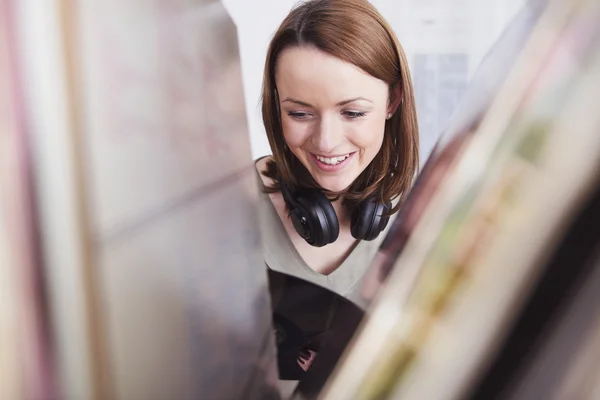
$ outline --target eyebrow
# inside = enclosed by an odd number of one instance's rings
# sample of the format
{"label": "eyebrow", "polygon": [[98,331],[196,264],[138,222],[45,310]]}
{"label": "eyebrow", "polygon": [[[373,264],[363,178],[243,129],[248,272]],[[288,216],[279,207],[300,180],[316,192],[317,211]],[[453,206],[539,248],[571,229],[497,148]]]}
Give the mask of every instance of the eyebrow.
{"label": "eyebrow", "polygon": [[[362,100],[372,103],[374,103],[372,101],[366,98],[362,97],[358,97],[354,98],[341,101],[336,104],[336,106],[342,106],[351,103],[355,101]],[[295,99],[289,97],[282,101],[282,103],[289,102],[297,104],[303,106],[307,107],[314,108],[311,104]]]}

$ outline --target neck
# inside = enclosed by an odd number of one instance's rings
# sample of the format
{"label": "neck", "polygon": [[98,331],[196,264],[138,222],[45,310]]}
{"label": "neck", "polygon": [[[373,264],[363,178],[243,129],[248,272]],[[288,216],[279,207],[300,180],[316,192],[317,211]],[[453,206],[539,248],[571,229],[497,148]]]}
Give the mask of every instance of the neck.
{"label": "neck", "polygon": [[347,211],[343,205],[342,202],[343,202],[343,198],[341,196],[340,198],[336,200],[331,202],[338,218],[338,220],[340,224],[340,228],[345,227],[350,225],[350,216],[349,216]]}

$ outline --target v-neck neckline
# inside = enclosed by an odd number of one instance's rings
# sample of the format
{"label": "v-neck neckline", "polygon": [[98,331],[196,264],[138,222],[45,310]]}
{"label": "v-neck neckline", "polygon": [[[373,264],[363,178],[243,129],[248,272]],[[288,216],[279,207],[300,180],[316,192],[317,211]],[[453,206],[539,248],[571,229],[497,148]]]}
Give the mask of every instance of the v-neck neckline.
{"label": "v-neck neckline", "polygon": [[353,245],[347,256],[343,260],[336,269],[329,274],[322,274],[311,267],[304,259],[294,244],[288,233],[288,232],[269,194],[264,192],[265,186],[262,177],[262,172],[258,170],[257,163],[268,156],[263,156],[255,161],[255,171],[257,172],[260,185],[262,192],[261,194],[267,196],[272,211],[277,218],[280,228],[285,234],[285,242],[291,250],[294,256],[303,268],[312,275],[322,280],[334,280],[335,276],[340,275],[342,270],[344,270],[344,266],[348,264],[351,259],[358,253],[367,242],[358,239]]}

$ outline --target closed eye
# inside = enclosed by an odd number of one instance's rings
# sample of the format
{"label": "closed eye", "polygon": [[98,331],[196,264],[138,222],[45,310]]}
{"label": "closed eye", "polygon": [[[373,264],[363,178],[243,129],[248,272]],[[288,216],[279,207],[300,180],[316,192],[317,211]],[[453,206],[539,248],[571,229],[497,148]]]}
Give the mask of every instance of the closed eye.
{"label": "closed eye", "polygon": [[362,117],[366,115],[366,112],[350,111],[343,111],[343,114],[347,117],[351,119],[354,119]]}
{"label": "closed eye", "polygon": [[303,120],[309,118],[311,115],[309,113],[303,112],[290,112],[286,113],[291,117],[298,120]]}

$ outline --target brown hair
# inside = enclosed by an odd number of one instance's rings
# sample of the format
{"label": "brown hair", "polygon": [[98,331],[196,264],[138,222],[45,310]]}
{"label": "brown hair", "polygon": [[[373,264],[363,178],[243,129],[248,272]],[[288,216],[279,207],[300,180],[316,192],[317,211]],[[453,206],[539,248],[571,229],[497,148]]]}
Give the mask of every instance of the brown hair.
{"label": "brown hair", "polygon": [[[419,165],[418,146],[419,137],[412,85],[405,54],[390,26],[372,5],[366,0],[312,0],[304,3],[293,9],[279,27],[269,45],[264,72],[262,96],[262,116],[273,157],[268,163],[264,175],[274,180],[275,184],[265,190],[270,193],[279,191],[279,179],[283,179],[289,189],[304,188],[321,188],[302,164],[285,146],[275,79],[276,64],[279,56],[284,49],[295,46],[311,46],[345,61],[355,65],[374,77],[388,83],[391,97],[395,89],[400,84],[401,97],[398,109],[390,119],[386,120],[384,139],[380,150],[372,162],[355,180],[343,194],[345,204],[352,207],[373,194],[381,201],[392,200],[406,194],[411,185]],[[336,194],[324,191],[330,197]]]}

